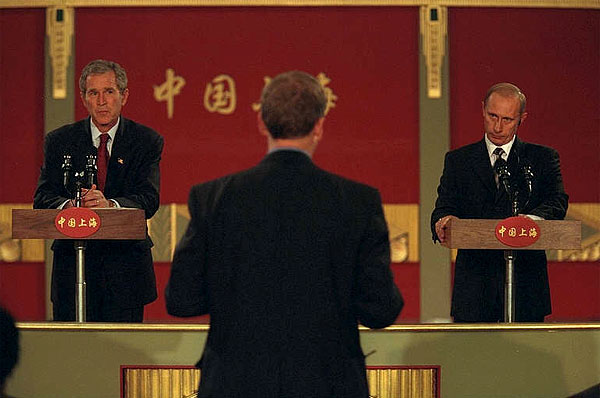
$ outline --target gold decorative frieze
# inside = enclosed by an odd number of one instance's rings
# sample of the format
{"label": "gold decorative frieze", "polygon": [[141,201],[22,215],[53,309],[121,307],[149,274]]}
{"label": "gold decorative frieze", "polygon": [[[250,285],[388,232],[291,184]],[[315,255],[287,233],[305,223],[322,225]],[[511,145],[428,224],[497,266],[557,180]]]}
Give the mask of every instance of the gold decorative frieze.
{"label": "gold decorative frieze", "polygon": [[[166,366],[162,367],[124,366],[122,372],[124,398],[196,398],[200,375],[200,370],[195,368]],[[384,398],[435,398],[440,396],[438,391],[439,379],[439,367],[391,367],[367,368],[367,379],[371,397]]]}
{"label": "gold decorative frieze", "polygon": [[74,7],[178,7],[183,6],[188,7],[199,6],[203,7],[232,6],[289,6],[293,7],[302,6],[427,6],[433,4],[451,7],[488,7],[553,8],[575,8],[600,9],[600,2],[596,0],[445,0],[441,1],[415,0],[1,0],[0,8],[18,8],[31,7],[42,8],[55,6]]}
{"label": "gold decorative frieze", "polygon": [[429,98],[441,98],[442,94],[442,71],[444,60],[447,31],[447,11],[446,7],[435,5],[421,6],[420,13],[420,31],[421,35],[422,51],[425,58],[426,70],[427,94]]}

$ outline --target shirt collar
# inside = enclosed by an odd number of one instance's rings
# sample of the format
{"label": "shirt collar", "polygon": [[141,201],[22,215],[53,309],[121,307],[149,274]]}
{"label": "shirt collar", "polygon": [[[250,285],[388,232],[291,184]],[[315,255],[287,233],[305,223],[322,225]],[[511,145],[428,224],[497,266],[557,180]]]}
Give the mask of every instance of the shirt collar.
{"label": "shirt collar", "polygon": [[[100,135],[103,134],[100,130],[96,127],[91,118],[90,119],[90,123],[92,138],[93,142],[96,147],[99,145],[100,141]],[[110,143],[114,142],[114,138],[120,122],[120,115],[119,117],[116,124],[107,132],[109,134],[110,138],[109,143]]]}
{"label": "shirt collar", "polygon": [[501,146],[498,146],[491,142],[488,138],[486,134],[484,134],[485,141],[489,157],[492,158],[493,151],[498,147],[502,148],[506,154],[507,158],[510,153],[510,151],[514,143],[516,138],[516,133],[513,137],[511,141]]}

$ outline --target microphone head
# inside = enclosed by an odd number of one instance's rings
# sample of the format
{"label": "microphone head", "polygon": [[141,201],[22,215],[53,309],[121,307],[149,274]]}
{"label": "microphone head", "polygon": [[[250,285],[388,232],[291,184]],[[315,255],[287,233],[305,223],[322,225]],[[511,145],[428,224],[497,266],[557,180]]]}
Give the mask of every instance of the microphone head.
{"label": "microphone head", "polygon": [[97,173],[96,155],[90,154],[91,155],[87,155],[87,159],[85,173],[87,177],[87,183],[88,187],[91,187],[94,182],[95,177]]}
{"label": "microphone head", "polygon": [[70,155],[64,155],[63,158],[63,163],[61,167],[64,171],[70,171],[72,168],[72,160]]}
{"label": "microphone head", "polygon": [[522,168],[523,174],[527,180],[527,178],[533,178],[534,176],[532,168],[533,167],[529,164],[524,164]]}
{"label": "microphone head", "polygon": [[494,170],[499,177],[510,177],[510,173],[508,169],[508,164],[504,159],[500,158],[498,158],[494,164]]}

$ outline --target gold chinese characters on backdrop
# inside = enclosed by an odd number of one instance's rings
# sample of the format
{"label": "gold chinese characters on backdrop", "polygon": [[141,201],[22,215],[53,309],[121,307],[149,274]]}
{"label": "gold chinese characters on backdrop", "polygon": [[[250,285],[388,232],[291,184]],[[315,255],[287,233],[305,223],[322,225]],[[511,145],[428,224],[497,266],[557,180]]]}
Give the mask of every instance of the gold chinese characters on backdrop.
{"label": "gold chinese characters on backdrop", "polygon": [[[211,113],[218,113],[222,115],[230,115],[235,112],[237,105],[237,97],[235,80],[232,76],[225,74],[219,74],[206,84],[203,97],[204,108]],[[176,75],[174,68],[167,68],[165,74],[165,81],[157,85],[153,85],[154,99],[158,102],[165,102],[167,109],[167,119],[173,119],[175,111],[175,97],[180,94],[186,83],[185,77]],[[335,107],[338,97],[329,86],[331,79],[321,72],[316,77],[322,86],[324,90],[327,100],[325,114],[327,114],[331,108]],[[251,105],[252,109],[257,112],[260,108],[260,101]],[[271,77],[267,76],[263,78],[265,87],[271,81]]]}

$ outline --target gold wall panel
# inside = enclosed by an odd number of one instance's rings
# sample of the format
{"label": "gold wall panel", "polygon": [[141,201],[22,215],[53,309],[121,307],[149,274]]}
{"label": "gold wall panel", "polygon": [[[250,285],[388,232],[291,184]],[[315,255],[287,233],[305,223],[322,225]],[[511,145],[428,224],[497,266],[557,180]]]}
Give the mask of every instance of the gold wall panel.
{"label": "gold wall panel", "polygon": [[45,257],[44,252],[44,240],[30,240],[12,239],[12,209],[32,209],[32,204],[9,204],[5,203],[0,205],[0,262],[15,262],[19,261],[26,262],[43,262]]}
{"label": "gold wall panel", "polygon": [[388,227],[392,262],[398,263],[405,262],[419,262],[419,225],[419,206],[415,204],[384,204],[384,213]]}
{"label": "gold wall panel", "polygon": [[184,398],[195,396],[200,378],[200,370],[193,368],[146,368],[142,369],[124,368],[122,377],[123,383],[123,398]]}
{"label": "gold wall panel", "polygon": [[[195,368],[145,368],[123,367],[123,398],[197,398],[196,391],[200,377],[200,370]],[[367,379],[369,386],[370,396],[374,398],[434,398],[439,397],[439,367],[420,367],[414,368],[404,367],[397,368],[367,369]]]}

